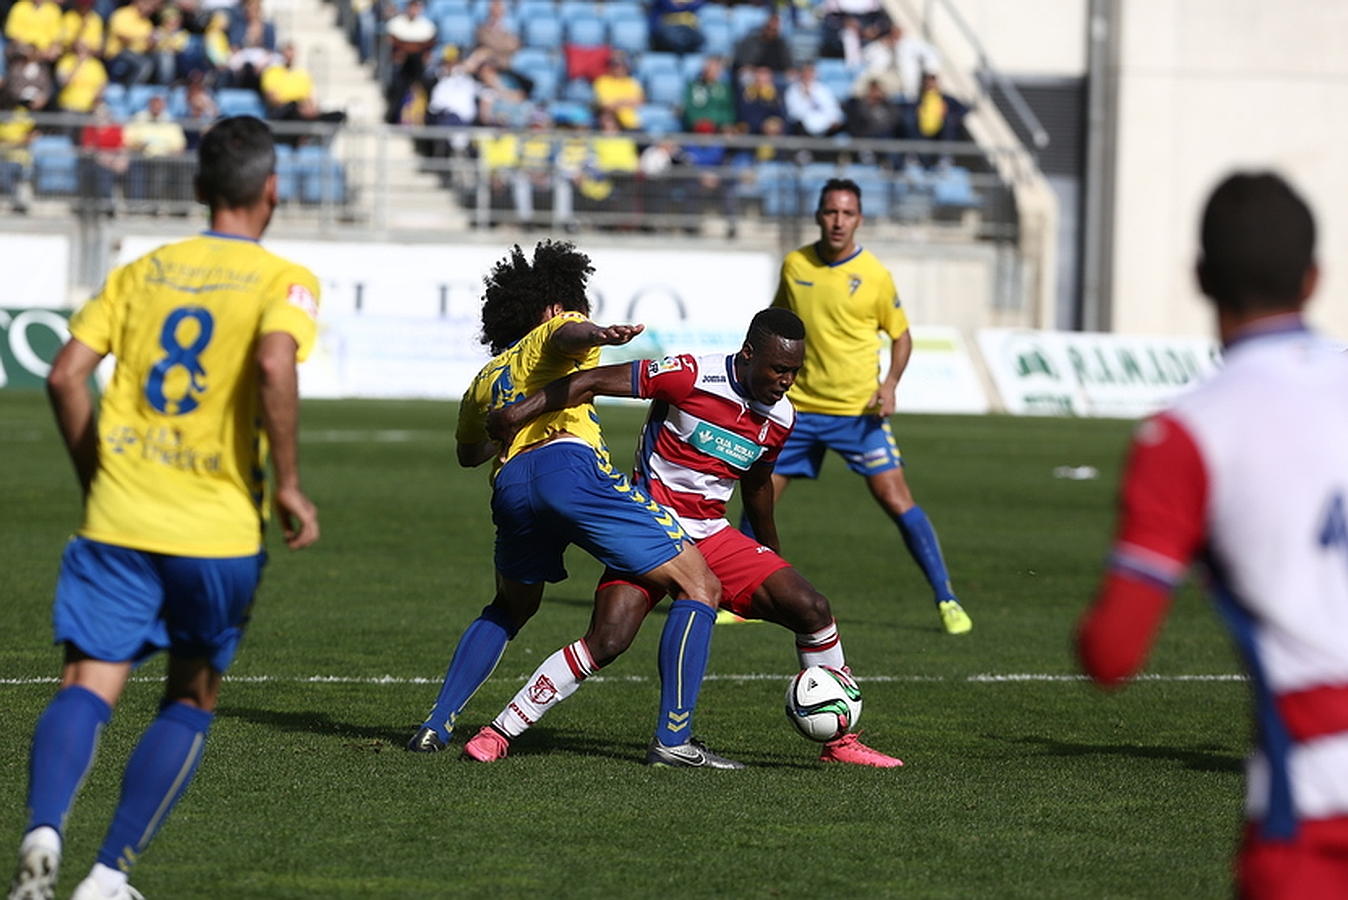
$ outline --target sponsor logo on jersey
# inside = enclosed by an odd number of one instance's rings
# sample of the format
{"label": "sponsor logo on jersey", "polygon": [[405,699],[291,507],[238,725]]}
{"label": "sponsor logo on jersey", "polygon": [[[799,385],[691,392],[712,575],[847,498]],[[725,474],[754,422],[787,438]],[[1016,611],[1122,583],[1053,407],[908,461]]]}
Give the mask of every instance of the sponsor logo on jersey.
{"label": "sponsor logo on jersey", "polygon": [[854,295],[862,284],[862,279],[858,276],[854,274],[849,277],[849,295]]}
{"label": "sponsor logo on jersey", "polygon": [[660,360],[652,360],[648,363],[647,370],[648,377],[655,377],[659,375],[671,372],[680,371],[683,367],[682,361],[677,357],[666,357]]}
{"label": "sponsor logo on jersey", "polygon": [[704,375],[703,380],[708,383],[727,383],[727,376],[718,374]]}
{"label": "sponsor logo on jersey", "polygon": [[741,436],[709,424],[702,424],[690,435],[690,443],[693,448],[707,455],[725,462],[738,469],[747,470],[766,452],[764,447]]}
{"label": "sponsor logo on jersey", "polygon": [[305,286],[298,284],[290,284],[287,293],[287,302],[303,311],[312,318],[316,318],[318,313],[318,304],[316,299],[313,295]]}

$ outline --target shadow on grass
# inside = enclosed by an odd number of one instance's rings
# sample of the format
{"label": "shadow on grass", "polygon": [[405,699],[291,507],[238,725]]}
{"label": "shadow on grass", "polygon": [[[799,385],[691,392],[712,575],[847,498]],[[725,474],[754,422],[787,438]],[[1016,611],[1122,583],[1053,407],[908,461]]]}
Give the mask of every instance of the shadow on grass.
{"label": "shadow on grass", "polygon": [[1213,745],[1190,747],[1149,746],[1134,744],[1074,742],[1034,735],[1011,737],[984,733],[983,737],[990,740],[1043,747],[1046,755],[1077,757],[1104,755],[1175,761],[1194,771],[1217,773],[1240,773],[1243,769],[1243,756]]}
{"label": "shadow on grass", "polygon": [[[402,750],[420,723],[410,723],[403,726],[378,725],[368,726],[335,720],[325,711],[281,711],[226,705],[218,708],[217,717],[236,719],[276,731],[307,734],[341,739],[354,749],[378,752]],[[512,741],[511,757],[525,757],[565,754],[615,760],[622,762],[641,762],[645,757],[647,745],[569,729],[553,729],[539,726]],[[787,760],[775,755],[730,753],[736,758],[755,768],[782,769],[809,769],[816,765],[813,760]],[[444,755],[457,758],[472,732],[458,734]]]}

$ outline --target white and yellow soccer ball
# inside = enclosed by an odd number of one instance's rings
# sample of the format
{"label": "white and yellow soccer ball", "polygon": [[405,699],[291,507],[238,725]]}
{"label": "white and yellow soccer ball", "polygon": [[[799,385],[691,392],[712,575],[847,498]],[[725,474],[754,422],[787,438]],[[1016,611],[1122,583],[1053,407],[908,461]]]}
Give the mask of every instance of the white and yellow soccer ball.
{"label": "white and yellow soccer ball", "polygon": [[862,710],[862,694],[857,682],[845,671],[825,666],[811,666],[802,670],[791,679],[786,692],[785,709],[787,717],[798,731],[808,739],[821,742],[831,741],[849,732],[856,725]]}

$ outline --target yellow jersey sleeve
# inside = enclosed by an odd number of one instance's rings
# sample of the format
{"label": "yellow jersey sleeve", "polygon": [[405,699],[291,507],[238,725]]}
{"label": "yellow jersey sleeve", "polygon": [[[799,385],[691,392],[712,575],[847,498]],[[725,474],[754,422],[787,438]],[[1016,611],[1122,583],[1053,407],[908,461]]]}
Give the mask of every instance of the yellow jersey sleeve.
{"label": "yellow jersey sleeve", "polygon": [[910,326],[891,273],[882,268],[884,279],[881,290],[877,292],[876,299],[877,303],[876,318],[879,327],[893,340],[897,340]]}
{"label": "yellow jersey sleeve", "polygon": [[269,333],[280,332],[290,334],[298,344],[297,360],[303,362],[308,356],[316,339],[319,302],[319,286],[316,276],[306,268],[296,265],[284,269],[272,284],[263,309],[258,331],[259,336]]}
{"label": "yellow jersey sleeve", "polygon": [[104,355],[115,351],[114,344],[122,313],[123,298],[135,294],[136,268],[133,264],[117,268],[109,275],[100,293],[84,304],[70,319],[69,328],[71,335],[94,351]]}

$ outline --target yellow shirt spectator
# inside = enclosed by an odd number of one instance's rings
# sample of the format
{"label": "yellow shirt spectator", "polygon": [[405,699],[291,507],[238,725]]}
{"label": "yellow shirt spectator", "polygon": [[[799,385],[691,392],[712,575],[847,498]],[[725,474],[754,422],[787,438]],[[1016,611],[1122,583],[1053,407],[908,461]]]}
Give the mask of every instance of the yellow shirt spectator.
{"label": "yellow shirt spectator", "polygon": [[109,60],[125,50],[142,55],[149,51],[154,28],[152,21],[142,13],[136,3],[116,9],[109,17],[107,41],[104,56]]}
{"label": "yellow shirt spectator", "polygon": [[306,70],[278,65],[274,65],[264,70],[260,82],[261,90],[268,103],[274,106],[280,106],[290,103],[298,103],[311,97],[313,90],[313,80]]}
{"label": "yellow shirt spectator", "polygon": [[519,138],[513,134],[506,133],[495,137],[480,139],[478,143],[479,151],[482,160],[488,171],[494,171],[502,169],[512,169],[518,166],[520,161],[520,145]]}
{"label": "yellow shirt spectator", "polygon": [[613,111],[623,129],[634,130],[640,127],[640,119],[636,107],[644,102],[644,92],[639,81],[629,74],[604,74],[595,79],[593,86],[595,104],[601,108]]}
{"label": "yellow shirt spectator", "polygon": [[19,107],[12,111],[7,119],[0,122],[0,159],[26,164],[32,159],[27,148],[34,131],[34,121],[26,108]]}
{"label": "yellow shirt spectator", "polygon": [[77,43],[84,43],[96,54],[101,50],[104,40],[104,24],[99,14],[91,9],[83,13],[78,10],[72,9],[65,12],[62,20],[60,41],[65,50],[72,50]]}
{"label": "yellow shirt spectator", "polygon": [[125,142],[128,147],[138,150],[146,157],[157,157],[181,154],[186,148],[186,135],[180,124],[166,117],[160,117],[148,111],[137,115],[124,131]]}
{"label": "yellow shirt spectator", "polygon": [[61,40],[62,16],[60,6],[53,0],[18,0],[11,9],[5,25],[5,38],[33,46],[41,53],[46,53]]}
{"label": "yellow shirt spectator", "polygon": [[107,73],[101,61],[85,50],[81,53],[68,53],[59,60],[56,67],[56,79],[60,89],[57,99],[58,106],[64,111],[86,113],[91,111],[108,81]]}

